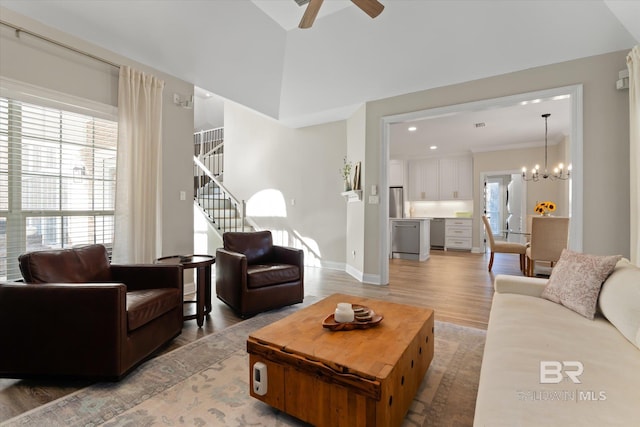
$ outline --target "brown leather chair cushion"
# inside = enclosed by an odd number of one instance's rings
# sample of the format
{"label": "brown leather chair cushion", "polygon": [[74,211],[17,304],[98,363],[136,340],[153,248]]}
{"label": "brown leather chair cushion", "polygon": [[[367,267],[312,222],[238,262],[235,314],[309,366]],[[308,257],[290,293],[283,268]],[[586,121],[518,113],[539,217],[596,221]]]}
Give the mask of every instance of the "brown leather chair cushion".
{"label": "brown leather chair cushion", "polygon": [[172,288],[157,288],[155,289],[150,289],[127,292],[126,301],[126,305],[128,325],[128,330],[132,331],[144,325],[175,308],[177,304],[180,304],[180,295],[178,289]]}
{"label": "brown leather chair cushion", "polygon": [[110,265],[106,248],[101,245],[92,245],[81,248],[61,250],[43,251],[29,253],[19,256],[19,264],[21,272],[26,283],[74,283],[107,282],[111,280]]}
{"label": "brown leather chair cushion", "polygon": [[247,288],[251,289],[255,289],[289,282],[293,282],[300,279],[300,270],[298,266],[285,264],[257,264],[247,266]]}
{"label": "brown leather chair cushion", "polygon": [[259,232],[224,232],[223,239],[224,248],[230,251],[240,253],[246,256],[248,264],[252,264],[267,263],[272,260],[273,252],[273,241],[271,232],[267,230]]}

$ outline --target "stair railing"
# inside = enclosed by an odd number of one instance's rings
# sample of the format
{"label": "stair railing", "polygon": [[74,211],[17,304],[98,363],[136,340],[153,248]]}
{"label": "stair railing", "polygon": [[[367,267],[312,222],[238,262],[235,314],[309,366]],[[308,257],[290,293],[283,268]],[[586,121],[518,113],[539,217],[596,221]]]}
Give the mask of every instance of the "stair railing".
{"label": "stair railing", "polygon": [[212,174],[217,177],[221,176],[223,173],[224,161],[224,128],[221,127],[194,133],[194,155],[198,157]]}
{"label": "stair railing", "polygon": [[217,178],[198,157],[194,154],[194,199],[209,218],[212,223],[221,233],[227,231],[243,231],[246,219],[245,214],[246,210],[244,201],[237,200],[222,184]]}

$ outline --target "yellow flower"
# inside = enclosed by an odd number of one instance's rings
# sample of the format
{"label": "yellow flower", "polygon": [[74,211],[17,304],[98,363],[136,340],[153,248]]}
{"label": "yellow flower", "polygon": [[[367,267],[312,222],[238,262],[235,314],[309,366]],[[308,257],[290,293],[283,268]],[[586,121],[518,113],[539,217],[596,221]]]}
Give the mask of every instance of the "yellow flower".
{"label": "yellow flower", "polygon": [[555,203],[551,201],[544,201],[536,204],[534,211],[539,214],[542,215],[546,214],[546,213],[555,211],[557,207]]}

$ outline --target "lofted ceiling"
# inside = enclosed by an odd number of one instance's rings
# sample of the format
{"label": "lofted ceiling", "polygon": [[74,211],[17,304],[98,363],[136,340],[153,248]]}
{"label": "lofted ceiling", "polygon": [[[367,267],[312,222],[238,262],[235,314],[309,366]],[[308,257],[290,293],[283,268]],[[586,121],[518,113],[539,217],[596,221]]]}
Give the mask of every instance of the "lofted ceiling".
{"label": "lofted ceiling", "polygon": [[[640,1],[608,0],[381,0],[386,9],[375,19],[371,19],[348,0],[325,0],[312,28],[303,30],[296,27],[305,9],[291,0],[85,0],[52,0],[42,1],[0,0],[2,6],[194,84],[221,97],[237,102],[279,120],[285,125],[297,127],[345,119],[365,102],[614,51],[629,49],[640,42]],[[520,124],[515,117],[507,125],[518,128],[532,127],[517,144],[539,139],[544,127],[538,111],[531,111]],[[498,116],[461,117],[462,122],[448,126],[466,130],[465,122],[485,121],[484,136],[498,129]],[[567,133],[560,113],[552,114],[550,122],[558,133]],[[499,135],[486,138],[498,145]],[[616,76],[611,76],[611,85],[615,84]],[[463,135],[450,141],[468,137]]]}
{"label": "lofted ceiling", "polygon": [[[295,0],[250,0],[277,23],[286,30],[291,30],[297,28],[306,7],[306,5],[298,6]],[[322,5],[316,19],[324,17],[348,7],[354,6],[350,0],[326,0]]]}

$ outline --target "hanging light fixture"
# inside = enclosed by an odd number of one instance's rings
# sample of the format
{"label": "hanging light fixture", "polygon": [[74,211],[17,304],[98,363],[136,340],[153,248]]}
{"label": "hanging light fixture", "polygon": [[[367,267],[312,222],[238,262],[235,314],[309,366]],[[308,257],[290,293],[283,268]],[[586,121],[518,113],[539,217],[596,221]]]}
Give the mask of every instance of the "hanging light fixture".
{"label": "hanging light fixture", "polygon": [[540,165],[535,165],[528,176],[526,167],[522,167],[522,179],[526,181],[539,181],[541,178],[554,180],[558,179],[563,180],[570,178],[571,166],[570,164],[565,171],[563,163],[561,163],[555,168],[552,173],[549,173],[547,167],[547,156],[548,146],[547,139],[548,127],[547,123],[550,113],[546,113],[541,116],[545,119],[545,144],[544,167],[543,171],[540,170]]}

